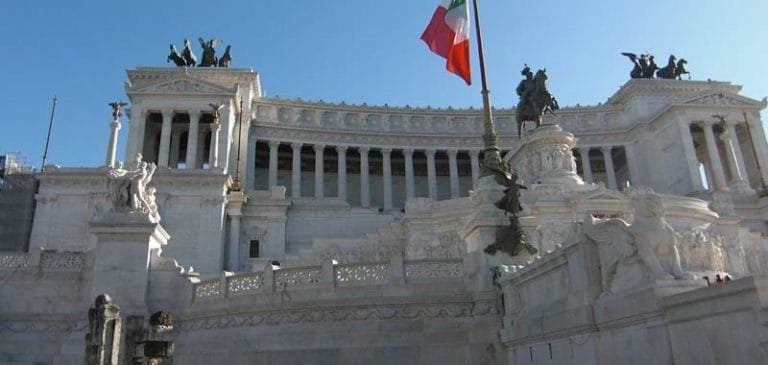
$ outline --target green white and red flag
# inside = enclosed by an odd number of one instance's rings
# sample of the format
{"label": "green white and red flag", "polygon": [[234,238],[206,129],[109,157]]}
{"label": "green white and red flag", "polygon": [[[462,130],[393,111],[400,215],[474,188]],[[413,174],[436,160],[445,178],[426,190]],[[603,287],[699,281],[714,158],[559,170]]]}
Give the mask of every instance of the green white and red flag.
{"label": "green white and red flag", "polygon": [[434,13],[430,22],[421,37],[432,52],[446,59],[446,69],[464,79],[467,84],[471,84],[469,57],[469,9],[465,0],[443,0]]}

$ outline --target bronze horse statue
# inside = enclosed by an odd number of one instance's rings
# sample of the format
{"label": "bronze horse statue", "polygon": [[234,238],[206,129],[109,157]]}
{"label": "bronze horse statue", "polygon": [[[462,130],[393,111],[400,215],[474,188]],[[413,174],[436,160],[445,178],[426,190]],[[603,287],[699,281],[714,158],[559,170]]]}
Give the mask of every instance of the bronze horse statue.
{"label": "bronze horse statue", "polygon": [[520,96],[520,100],[517,106],[516,113],[516,119],[518,130],[518,136],[522,139],[522,131],[525,121],[531,121],[535,122],[537,128],[541,126],[544,113],[549,112],[553,114],[559,107],[557,100],[547,89],[547,80],[546,69],[540,69],[531,79],[530,74],[530,69],[526,66],[522,73],[528,77],[522,81],[518,87],[517,91]]}
{"label": "bronze horse statue", "polygon": [[226,68],[230,67],[232,59],[231,56],[231,46],[227,44],[224,54],[219,58],[217,67],[221,67]]}
{"label": "bronze horse statue", "polygon": [[674,55],[670,55],[667,65],[657,71],[656,75],[658,78],[669,79],[675,79],[682,80],[681,74],[688,74],[690,80],[690,72],[686,70],[685,66],[688,62],[684,59],[677,60],[677,59]]}
{"label": "bronze horse statue", "polygon": [[182,52],[182,57],[183,57],[185,61],[187,66],[194,67],[197,63],[197,59],[193,53],[191,47],[190,42],[187,38],[184,41],[184,48]]}
{"label": "bronze horse statue", "polygon": [[170,53],[167,58],[167,62],[174,61],[175,65],[180,67],[187,66],[187,65],[184,59],[178,52],[174,44],[170,44]]}

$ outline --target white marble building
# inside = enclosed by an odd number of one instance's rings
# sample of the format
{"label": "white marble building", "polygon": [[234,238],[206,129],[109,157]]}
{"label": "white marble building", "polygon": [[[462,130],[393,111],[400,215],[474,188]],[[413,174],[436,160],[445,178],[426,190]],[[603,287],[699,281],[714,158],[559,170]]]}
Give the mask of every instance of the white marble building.
{"label": "white marble building", "polygon": [[[126,90],[129,100],[125,161],[139,153],[158,166],[152,180],[161,223],[110,214],[106,182],[108,167],[116,167],[115,146],[120,124],[113,121],[104,168],[47,168],[40,176],[28,252],[0,252],[0,337],[0,363],[82,363],[88,310],[97,294],[108,291],[126,316],[145,316],[162,309],[174,314],[175,359],[180,363],[312,363],[683,364],[768,363],[767,297],[768,293],[768,198],[763,196],[768,175],[768,147],[759,114],[767,103],[739,95],[740,86],[715,81],[630,80],[602,106],[566,108],[545,119],[546,126],[517,135],[513,109],[493,111],[505,159],[520,172],[524,184],[522,224],[529,241],[540,250],[538,256],[482,253],[507,218],[491,204],[501,196],[501,187],[479,173],[483,158],[482,111],[336,104],[262,97],[258,75],[250,69],[196,68],[129,69]],[[708,286],[703,277],[732,276],[732,282]],[[211,104],[221,105],[218,123]],[[242,191],[232,190],[234,180],[241,182]]]}

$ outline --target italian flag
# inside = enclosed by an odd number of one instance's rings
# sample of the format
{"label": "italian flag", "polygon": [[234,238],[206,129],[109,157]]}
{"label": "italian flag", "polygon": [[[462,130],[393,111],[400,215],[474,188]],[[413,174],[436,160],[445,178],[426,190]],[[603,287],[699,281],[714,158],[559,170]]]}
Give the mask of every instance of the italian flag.
{"label": "italian flag", "polygon": [[436,9],[430,22],[421,37],[425,42],[431,51],[440,56],[446,58],[446,69],[464,79],[467,84],[471,84],[469,60],[469,10],[465,0],[443,0],[442,4]]}

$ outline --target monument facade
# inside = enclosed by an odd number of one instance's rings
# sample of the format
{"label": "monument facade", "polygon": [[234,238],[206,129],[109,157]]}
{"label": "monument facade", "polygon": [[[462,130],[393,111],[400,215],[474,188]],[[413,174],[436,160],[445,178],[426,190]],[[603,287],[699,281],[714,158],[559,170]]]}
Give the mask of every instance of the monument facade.
{"label": "monument facade", "polygon": [[[632,78],[601,106],[563,107],[525,125],[512,109],[495,109],[495,122],[504,159],[514,171],[514,185],[501,186],[491,176],[481,177],[483,119],[482,110],[353,105],[263,97],[257,72],[229,66],[189,67],[172,45],[175,67],[141,67],[127,71],[125,120],[114,112],[104,166],[91,168],[47,167],[38,180],[30,242],[0,245],[18,249],[0,252],[0,363],[82,363],[91,358],[189,363],[360,363],[585,364],[590,363],[669,364],[768,363],[768,330],[765,326],[768,263],[767,218],[768,148],[759,115],[768,102],[740,95],[741,87],[727,82]],[[96,297],[106,293],[118,310],[109,322],[109,344],[93,342],[97,320],[88,316]],[[486,251],[511,220],[496,204],[506,191],[515,231],[531,249]],[[114,150],[121,124],[127,122],[125,163],[117,163]]]}

